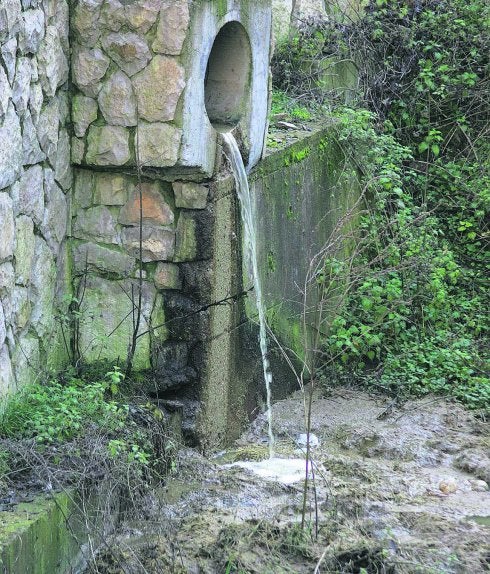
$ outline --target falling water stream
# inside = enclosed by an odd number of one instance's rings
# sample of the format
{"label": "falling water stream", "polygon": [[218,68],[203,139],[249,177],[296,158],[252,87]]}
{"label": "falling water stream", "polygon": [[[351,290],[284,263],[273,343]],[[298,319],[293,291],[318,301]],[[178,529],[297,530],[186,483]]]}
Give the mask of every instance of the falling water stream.
{"label": "falling water stream", "polygon": [[272,376],[268,358],[266,324],[265,311],[262,296],[261,284],[258,271],[255,220],[255,210],[248,183],[247,175],[241,154],[237,143],[231,132],[223,132],[222,136],[229,152],[229,158],[236,182],[237,192],[241,207],[241,215],[244,227],[244,250],[247,267],[252,279],[259,322],[259,335],[264,377],[266,390],[269,444],[269,454],[271,460],[274,455],[274,437],[272,427],[271,391]]}

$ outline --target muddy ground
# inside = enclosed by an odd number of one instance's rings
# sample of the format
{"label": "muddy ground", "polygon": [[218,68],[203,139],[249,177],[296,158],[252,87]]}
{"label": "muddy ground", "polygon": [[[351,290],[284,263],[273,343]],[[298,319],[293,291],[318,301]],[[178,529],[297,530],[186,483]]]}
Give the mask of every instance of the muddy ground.
{"label": "muddy ground", "polygon": [[[343,389],[326,397],[314,396],[311,429],[320,443],[312,451],[314,474],[307,493],[306,512],[302,529],[303,482],[288,484],[259,478],[254,472],[229,463],[246,460],[260,460],[268,457],[266,416],[261,414],[232,449],[208,459],[190,448],[179,451],[174,472],[164,488],[148,500],[145,517],[122,522],[121,527],[100,552],[91,572],[109,573],[196,573],[216,574],[247,573],[266,574],[289,573],[477,573],[490,572],[490,425],[456,404],[439,398],[411,401],[399,406],[362,392]],[[273,419],[277,457],[301,458],[298,436],[304,432],[304,395],[299,392],[273,406]]]}

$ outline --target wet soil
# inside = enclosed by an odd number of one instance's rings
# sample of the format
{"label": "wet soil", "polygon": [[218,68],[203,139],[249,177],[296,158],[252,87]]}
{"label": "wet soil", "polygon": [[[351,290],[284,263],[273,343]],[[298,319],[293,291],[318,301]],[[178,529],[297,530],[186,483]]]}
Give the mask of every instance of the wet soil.
{"label": "wet soil", "polygon": [[[261,414],[231,450],[206,458],[190,448],[179,451],[174,471],[164,488],[150,498],[143,517],[126,521],[99,554],[91,572],[132,573],[254,573],[258,574],[295,573],[477,573],[490,572],[490,425],[458,405],[438,398],[411,401],[397,407],[386,400],[357,391],[342,389],[327,397],[314,396],[310,429],[320,443],[312,449],[313,469],[304,501],[304,481],[288,484],[260,477],[251,470],[232,464],[242,460],[256,461],[268,458],[266,416]],[[290,459],[303,457],[305,396],[299,392],[273,406],[274,431],[277,441],[276,457]]]}

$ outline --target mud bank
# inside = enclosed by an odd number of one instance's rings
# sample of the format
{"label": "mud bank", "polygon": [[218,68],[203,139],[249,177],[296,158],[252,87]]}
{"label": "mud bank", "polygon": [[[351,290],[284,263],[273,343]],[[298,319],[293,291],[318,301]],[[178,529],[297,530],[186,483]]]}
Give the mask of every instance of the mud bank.
{"label": "mud bank", "polygon": [[[149,500],[143,516],[125,522],[98,556],[90,572],[109,573],[270,573],[384,572],[389,573],[484,573],[490,569],[490,492],[489,424],[455,404],[435,398],[409,402],[395,408],[389,401],[352,390],[340,390],[325,398],[314,397],[311,429],[320,442],[312,451],[314,481],[310,481],[306,501],[305,526],[302,530],[303,481],[287,484],[261,478],[251,471],[229,463],[246,460],[261,460],[267,458],[267,427],[265,415],[260,415],[233,448],[208,460],[193,450],[180,451],[174,473],[166,485]],[[299,392],[273,406],[274,428],[277,439],[277,456],[292,459],[301,456],[298,437],[304,430],[304,395]]]}

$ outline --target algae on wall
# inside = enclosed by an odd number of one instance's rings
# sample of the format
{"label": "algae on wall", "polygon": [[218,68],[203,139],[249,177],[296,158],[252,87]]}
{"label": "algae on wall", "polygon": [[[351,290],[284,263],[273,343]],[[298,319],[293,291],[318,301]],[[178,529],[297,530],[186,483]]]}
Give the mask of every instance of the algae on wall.
{"label": "algae on wall", "polygon": [[[306,303],[310,308],[315,305],[313,292],[304,293],[310,263],[335,232],[339,221],[355,204],[359,196],[359,187],[356,169],[348,163],[334,136],[334,127],[330,126],[322,129],[285,149],[274,152],[264,159],[250,177],[251,189],[256,198],[257,214],[257,240],[259,265],[269,325],[281,341],[291,348],[301,361],[307,359],[305,335],[303,324]],[[305,323],[314,323],[314,316],[308,316]]]}

